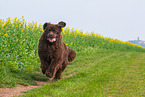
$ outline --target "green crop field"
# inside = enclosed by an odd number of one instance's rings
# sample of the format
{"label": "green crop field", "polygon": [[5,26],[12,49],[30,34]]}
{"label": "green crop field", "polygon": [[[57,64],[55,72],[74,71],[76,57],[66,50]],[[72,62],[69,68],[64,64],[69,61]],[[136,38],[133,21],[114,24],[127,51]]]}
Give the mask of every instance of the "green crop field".
{"label": "green crop field", "polygon": [[[73,62],[69,64],[62,76],[63,77],[71,74],[72,76],[68,78],[64,78],[60,80],[53,83],[47,84],[35,89],[28,91],[24,97],[87,97],[85,96],[92,97],[141,97],[145,96],[145,84],[144,82],[145,78],[145,74],[144,70],[145,66],[145,48],[128,42],[124,42],[119,40],[101,36],[93,32],[87,33],[82,32],[76,29],[70,28],[64,28],[62,32],[63,40],[69,48],[75,49],[77,53],[77,57]],[[37,22],[32,21],[32,23],[25,21],[24,17],[20,18],[21,19],[16,18],[12,19],[9,17],[5,20],[0,18],[0,80],[0,88],[10,87],[14,87],[18,84],[29,86],[27,85],[38,85],[34,80],[45,81],[49,81],[49,79],[43,75],[42,75],[40,67],[40,63],[38,55],[37,56],[38,42],[40,37],[43,32],[42,26],[40,23],[38,26]]]}

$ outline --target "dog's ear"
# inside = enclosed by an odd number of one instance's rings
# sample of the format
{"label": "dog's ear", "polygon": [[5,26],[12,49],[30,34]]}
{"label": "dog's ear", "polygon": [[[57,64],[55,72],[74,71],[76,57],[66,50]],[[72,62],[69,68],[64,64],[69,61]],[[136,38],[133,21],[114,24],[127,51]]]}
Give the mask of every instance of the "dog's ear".
{"label": "dog's ear", "polygon": [[66,23],[62,21],[58,23],[58,26],[61,27],[65,27],[66,25]]}
{"label": "dog's ear", "polygon": [[48,23],[46,22],[43,26],[43,30],[45,30],[46,26],[47,28]]}

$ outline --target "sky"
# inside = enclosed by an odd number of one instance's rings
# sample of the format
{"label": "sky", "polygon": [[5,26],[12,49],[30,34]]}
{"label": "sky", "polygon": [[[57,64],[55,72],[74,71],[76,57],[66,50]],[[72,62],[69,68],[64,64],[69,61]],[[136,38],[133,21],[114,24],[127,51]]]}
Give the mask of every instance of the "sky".
{"label": "sky", "polygon": [[84,32],[92,32],[92,31],[101,35],[105,37],[108,37],[121,40],[124,41],[133,40],[137,40],[137,36],[141,38],[139,39],[145,41],[145,0],[0,0],[0,19],[5,19],[8,17],[14,18],[15,17],[22,18],[20,17],[24,16],[24,19],[28,22],[36,21],[39,23],[43,24],[46,22],[50,22],[56,24],[61,21],[62,21],[66,22],[67,26],[68,27],[80,30]]}

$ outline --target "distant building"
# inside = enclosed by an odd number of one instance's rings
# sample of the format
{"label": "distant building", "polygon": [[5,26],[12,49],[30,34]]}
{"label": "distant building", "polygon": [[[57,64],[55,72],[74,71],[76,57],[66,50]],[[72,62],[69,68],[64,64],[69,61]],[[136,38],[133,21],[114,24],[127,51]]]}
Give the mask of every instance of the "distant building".
{"label": "distant building", "polygon": [[132,40],[126,41],[131,43],[133,44],[136,44],[140,46],[145,47],[145,41],[140,40],[138,36],[137,39],[138,40]]}
{"label": "distant building", "polygon": [[139,37],[137,37],[138,42],[139,41]]}

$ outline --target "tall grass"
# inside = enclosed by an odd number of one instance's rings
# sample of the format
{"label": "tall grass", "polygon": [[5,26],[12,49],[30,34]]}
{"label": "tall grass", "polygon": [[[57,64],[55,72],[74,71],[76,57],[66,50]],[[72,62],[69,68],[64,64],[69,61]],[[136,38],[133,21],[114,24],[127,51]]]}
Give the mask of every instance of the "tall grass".
{"label": "tall grass", "polygon": [[[40,62],[37,54],[37,48],[38,42],[40,37],[43,32],[42,26],[40,23],[38,26],[37,22],[32,21],[32,23],[28,22],[25,21],[24,17],[23,17],[19,19],[16,17],[13,19],[12,20],[9,16],[6,20],[2,19],[0,19],[0,65],[1,65],[0,70],[3,70],[0,72],[4,72],[6,66],[8,67],[10,71],[17,71],[22,70],[26,72],[29,72],[34,71],[39,69]],[[145,48],[144,48],[140,46],[125,42],[115,39],[104,37],[92,32],[90,33],[84,33],[78,30],[67,28],[62,30],[64,31],[62,32],[63,36],[63,40],[69,48],[72,48],[76,50],[78,55],[80,54],[83,55],[89,54],[93,53],[93,48],[100,48],[113,50],[126,51],[136,51],[145,52]]]}
{"label": "tall grass", "polygon": [[16,18],[11,20],[9,16],[6,20],[0,20],[0,32],[1,30],[0,37],[0,47],[1,57],[0,61],[2,65],[4,65],[8,64],[10,69],[13,71],[18,70],[23,70],[30,71],[34,69],[35,64],[38,64],[37,55],[37,48],[38,40],[40,36],[40,33],[42,33],[42,29],[40,24],[39,27],[36,22],[28,23],[26,22],[24,18],[18,19]]}
{"label": "tall grass", "polygon": [[93,32],[89,33],[88,32],[86,33],[81,32],[78,30],[67,28],[62,32],[64,33],[62,33],[64,37],[63,38],[66,43],[67,43],[68,47],[74,48],[75,49],[79,52],[80,51],[86,50],[88,48],[93,47],[91,48],[97,47],[105,49],[115,50],[124,51],[141,51],[141,52],[143,51],[144,53],[145,49],[145,48],[135,44],[130,44],[132,43],[122,41],[117,39],[113,39],[109,37],[108,39],[108,37],[104,37],[98,34]]}

